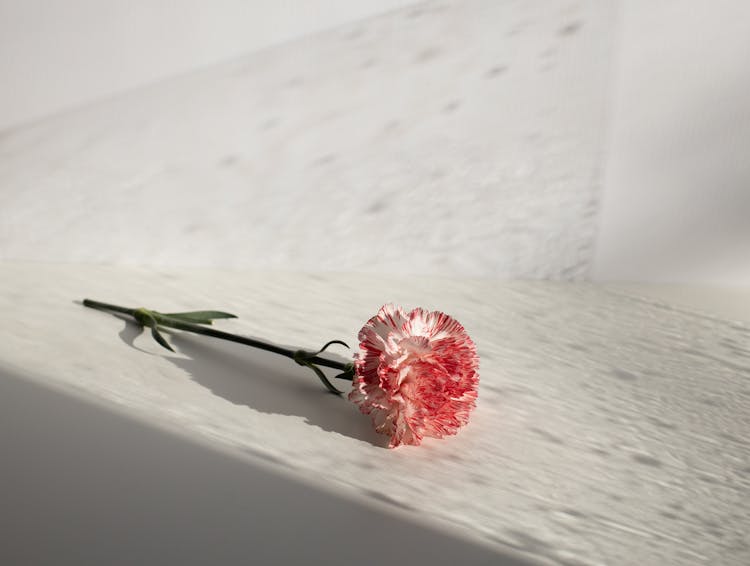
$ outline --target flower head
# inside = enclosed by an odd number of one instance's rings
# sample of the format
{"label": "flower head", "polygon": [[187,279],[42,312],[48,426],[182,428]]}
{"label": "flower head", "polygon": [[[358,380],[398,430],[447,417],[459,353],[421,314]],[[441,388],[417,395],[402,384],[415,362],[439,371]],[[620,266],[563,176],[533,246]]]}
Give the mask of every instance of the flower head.
{"label": "flower head", "polygon": [[363,413],[370,414],[377,432],[391,436],[390,448],[405,444],[419,445],[424,436],[437,437],[456,434],[459,428],[467,423],[477,396],[479,362],[475,345],[461,324],[451,317],[441,312],[429,312],[419,307],[406,314],[400,307],[385,305],[359,332],[360,351],[355,360],[355,374],[349,399],[358,405]]}

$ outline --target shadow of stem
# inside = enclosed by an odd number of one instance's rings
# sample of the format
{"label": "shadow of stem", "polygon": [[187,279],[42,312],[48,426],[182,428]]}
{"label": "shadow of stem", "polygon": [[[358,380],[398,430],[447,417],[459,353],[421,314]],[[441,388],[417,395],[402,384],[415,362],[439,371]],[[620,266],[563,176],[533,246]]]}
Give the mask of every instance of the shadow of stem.
{"label": "shadow of stem", "polygon": [[[269,353],[209,338],[174,333],[170,339],[172,343],[186,358],[168,357],[169,361],[184,370],[192,380],[204,386],[214,394],[238,405],[243,405],[263,413],[302,417],[310,425],[366,442],[377,447],[386,447],[388,440],[385,436],[377,434],[372,427],[369,417],[361,414],[355,406],[342,397],[332,395],[323,389],[313,372],[296,364],[291,360]],[[136,335],[131,337],[131,331],[128,326],[121,332],[121,338],[132,346]]]}

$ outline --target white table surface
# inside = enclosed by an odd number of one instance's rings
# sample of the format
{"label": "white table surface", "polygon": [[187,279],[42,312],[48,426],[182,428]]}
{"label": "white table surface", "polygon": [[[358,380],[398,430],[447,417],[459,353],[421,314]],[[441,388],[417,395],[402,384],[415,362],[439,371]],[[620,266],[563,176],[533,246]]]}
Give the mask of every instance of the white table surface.
{"label": "white table surface", "polygon": [[[372,275],[130,269],[113,267],[5,263],[0,268],[0,366],[19,380],[70,393],[147,425],[218,448],[250,466],[261,463],[274,473],[303,481],[315,493],[319,489],[374,506],[391,506],[405,523],[435,528],[507,559],[515,553],[562,564],[747,564],[750,560],[750,506],[750,326],[631,295],[621,289],[582,284],[405,278]],[[237,313],[241,318],[220,323],[221,328],[297,347],[314,348],[335,337],[355,344],[357,331],[384,301],[444,310],[462,321],[477,344],[482,361],[479,403],[469,425],[454,437],[390,451],[353,404],[326,393],[312,373],[286,359],[206,338],[175,333],[170,338],[179,353],[169,354],[116,316],[84,308],[75,302],[85,297],[166,311],[215,307]],[[26,418],[56,428],[58,424],[42,410],[29,405]],[[12,506],[5,513],[24,515]]]}

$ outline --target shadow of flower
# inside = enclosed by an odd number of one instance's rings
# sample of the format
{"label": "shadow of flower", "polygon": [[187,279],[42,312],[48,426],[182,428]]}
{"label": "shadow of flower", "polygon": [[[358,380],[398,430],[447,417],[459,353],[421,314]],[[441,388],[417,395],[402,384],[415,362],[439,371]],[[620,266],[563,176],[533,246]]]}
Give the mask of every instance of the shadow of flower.
{"label": "shadow of flower", "polygon": [[[325,431],[339,433],[384,449],[389,441],[385,436],[377,434],[372,427],[369,417],[360,413],[357,407],[344,398],[331,394],[324,390],[313,372],[295,364],[292,360],[270,353],[206,337],[198,337],[183,333],[173,333],[170,338],[172,345],[187,358],[168,357],[170,361],[185,371],[193,381],[202,385],[216,395],[238,405],[244,405],[260,412],[302,417],[309,425],[318,427]],[[128,330],[128,326],[120,333],[124,341],[134,347]]]}

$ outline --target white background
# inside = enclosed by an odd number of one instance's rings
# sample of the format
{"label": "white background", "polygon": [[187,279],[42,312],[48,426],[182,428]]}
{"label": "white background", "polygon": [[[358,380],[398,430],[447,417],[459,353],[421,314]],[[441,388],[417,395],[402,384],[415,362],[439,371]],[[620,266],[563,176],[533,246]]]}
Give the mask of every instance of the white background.
{"label": "white background", "polygon": [[56,112],[167,77],[384,11],[413,3],[407,0],[133,0],[0,0],[0,75],[3,86],[0,90],[0,130],[41,118]]}
{"label": "white background", "polygon": [[662,282],[686,282],[710,285],[750,285],[750,63],[750,3],[740,0],[710,0],[665,1],[629,0],[621,3],[620,39],[615,64],[611,127],[603,182],[604,189],[593,276],[599,279]]}
{"label": "white background", "polygon": [[[601,194],[595,252],[588,274],[594,279],[732,285],[750,285],[750,95],[750,4],[741,0],[712,0],[666,1],[622,0],[611,7],[618,28],[613,42],[611,80],[603,129],[598,177],[593,180]],[[1,0],[0,7],[0,129],[17,126],[115,93],[408,3],[404,1],[309,0],[304,2],[240,1],[132,2],[72,0],[68,2]]]}

